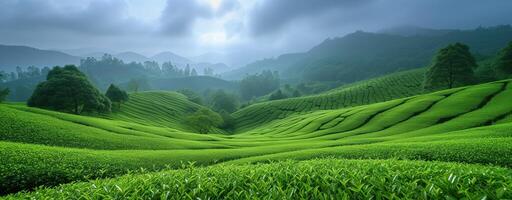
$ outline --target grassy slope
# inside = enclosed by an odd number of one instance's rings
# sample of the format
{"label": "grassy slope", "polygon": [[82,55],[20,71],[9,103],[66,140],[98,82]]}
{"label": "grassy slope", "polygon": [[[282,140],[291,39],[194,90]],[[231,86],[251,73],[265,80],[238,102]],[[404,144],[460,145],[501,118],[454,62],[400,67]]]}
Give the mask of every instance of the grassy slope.
{"label": "grassy slope", "polygon": [[[181,127],[179,119],[174,119],[165,112],[167,104],[179,102],[178,96],[166,96],[161,99],[162,105],[150,113],[146,104],[153,102],[144,98],[158,99],[159,93],[142,93],[133,97],[122,109],[120,113],[102,118],[79,116],[25,107],[21,105],[0,105],[0,124],[5,127],[0,134],[0,157],[3,161],[0,165],[0,186],[4,192],[12,192],[41,185],[51,186],[72,181],[80,181],[92,178],[112,177],[127,173],[127,170],[138,170],[142,167],[148,170],[156,170],[179,167],[185,162],[195,162],[200,165],[209,165],[221,162],[228,162],[236,164],[288,159],[308,159],[320,157],[329,157],[365,159],[381,159],[396,158],[463,162],[470,163],[495,164],[508,167],[512,166],[512,146],[510,115],[512,111],[512,104],[508,103],[512,95],[512,86],[508,80],[463,88],[459,88],[368,105],[340,109],[311,111],[301,115],[295,115],[254,126],[251,130],[232,136],[195,134],[187,132],[185,127]],[[186,114],[187,109],[179,109],[169,104],[170,108]],[[147,120],[139,116],[148,115],[155,118]],[[178,105],[195,105],[185,101]]]}
{"label": "grassy slope", "polygon": [[357,82],[317,95],[265,102],[252,105],[239,111],[234,114],[239,132],[250,130],[252,127],[278,119],[284,118],[290,115],[295,114],[318,110],[337,109],[347,107],[370,104],[419,94],[423,91],[421,87],[425,69],[416,69],[407,71],[396,73],[381,77],[364,81]]}

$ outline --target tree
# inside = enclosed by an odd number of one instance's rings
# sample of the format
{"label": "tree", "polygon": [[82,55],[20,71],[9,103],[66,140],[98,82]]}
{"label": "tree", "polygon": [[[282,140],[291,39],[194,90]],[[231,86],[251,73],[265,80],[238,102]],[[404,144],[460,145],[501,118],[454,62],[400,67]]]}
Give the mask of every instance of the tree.
{"label": "tree", "polygon": [[127,89],[132,92],[137,92],[140,90],[146,90],[150,88],[148,81],[146,78],[137,78],[139,79],[132,78],[127,84]]}
{"label": "tree", "polygon": [[110,100],[99,92],[88,80],[86,76],[73,65],[67,65],[64,67],[55,67],[47,74],[47,80],[37,85],[35,90],[27,102],[28,106],[43,108],[74,113],[79,114],[83,112],[110,112],[111,108],[111,104]]}
{"label": "tree", "polygon": [[473,70],[477,65],[475,59],[471,54],[468,46],[460,43],[454,43],[456,44],[451,44],[446,47],[439,50],[426,74],[424,86],[424,89],[428,91],[453,88],[471,84],[475,80]]}
{"label": "tree", "polygon": [[196,70],[195,69],[194,67],[191,72],[191,76],[198,76],[198,74]]}
{"label": "tree", "polygon": [[215,111],[220,112],[224,111],[230,113],[231,113],[237,110],[238,106],[238,101],[236,97],[236,96],[227,93],[222,90],[218,90],[212,94],[211,99],[211,106]]}
{"label": "tree", "polygon": [[499,52],[494,64],[498,78],[509,78],[512,74],[512,42],[509,42],[508,45]]}
{"label": "tree", "polygon": [[111,84],[107,90],[106,94],[104,95],[107,96],[110,100],[110,101],[114,103],[114,102],[118,104],[118,109],[120,109],[122,103],[123,103],[126,101],[128,101],[129,97],[126,91],[124,91],[119,88],[113,84]]}
{"label": "tree", "polygon": [[269,96],[269,100],[276,100],[288,98],[281,90],[282,89],[279,89],[273,93]]}
{"label": "tree", "polygon": [[5,101],[6,97],[8,96],[10,92],[9,88],[5,88],[5,89],[0,90],[0,103],[4,101]]}
{"label": "tree", "polygon": [[193,127],[200,133],[207,133],[211,131],[213,129],[223,124],[223,122],[222,117],[218,114],[210,110],[205,108],[201,108],[191,115],[186,118],[187,123]]}
{"label": "tree", "polygon": [[190,68],[189,64],[187,64],[184,72],[184,76],[190,76]]}

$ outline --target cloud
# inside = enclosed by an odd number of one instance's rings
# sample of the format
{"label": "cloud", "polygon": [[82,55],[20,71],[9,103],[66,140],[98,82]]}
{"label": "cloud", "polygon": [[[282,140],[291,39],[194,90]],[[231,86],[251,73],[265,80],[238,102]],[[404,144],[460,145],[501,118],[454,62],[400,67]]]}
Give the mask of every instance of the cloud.
{"label": "cloud", "polygon": [[139,29],[143,30],[142,25],[135,19],[124,16],[124,10],[126,6],[125,2],[121,0],[109,0],[105,1],[95,0],[91,0],[86,3],[74,3],[74,1],[51,1],[29,0],[3,0],[0,4],[0,26],[7,30],[16,31],[53,31],[62,30],[72,32],[89,33],[102,35],[105,34],[121,34]]}
{"label": "cloud", "polygon": [[320,1],[302,0],[281,0],[277,1],[273,0],[264,0],[255,5],[255,6],[250,12],[248,18],[251,33],[255,35],[263,35],[279,31],[289,24],[296,20],[298,20],[309,17],[314,17],[330,11],[343,12],[351,8],[364,5],[373,0],[324,0]]}
{"label": "cloud", "polygon": [[236,0],[220,0],[217,8],[210,4],[206,1],[192,0],[168,0],[166,7],[163,12],[161,16],[161,29],[162,33],[172,36],[182,36],[191,31],[197,19],[210,19],[219,18],[232,11],[239,7],[239,2]]}

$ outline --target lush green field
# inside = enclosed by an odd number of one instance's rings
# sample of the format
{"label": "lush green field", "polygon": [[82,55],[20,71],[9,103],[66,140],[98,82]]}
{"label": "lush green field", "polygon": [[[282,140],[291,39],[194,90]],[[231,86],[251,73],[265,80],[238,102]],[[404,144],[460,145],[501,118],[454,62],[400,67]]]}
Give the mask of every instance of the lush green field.
{"label": "lush green field", "polygon": [[463,198],[474,199],[507,199],[512,198],[512,193],[507,191],[512,187],[512,170],[502,168],[431,162],[384,160],[348,160],[324,159],[299,162],[288,161],[279,163],[252,165],[220,165],[203,168],[187,168],[156,173],[150,173],[139,175],[129,175],[118,178],[66,185],[53,189],[40,190],[36,193],[20,194],[7,198],[21,198],[44,199],[48,198],[67,199],[201,199],[327,199],[335,198],[340,199],[354,198],[359,199],[455,199]]}
{"label": "lush green field", "polygon": [[425,68],[395,73],[381,77],[358,82],[343,86],[321,94],[296,98],[257,103],[241,110],[235,113],[237,120],[237,127],[239,131],[249,130],[253,127],[276,119],[281,119],[293,114],[302,113],[317,110],[337,109],[342,108],[363,105],[416,95],[422,93],[422,85]]}
{"label": "lush green field", "polygon": [[[389,98],[394,100],[352,107],[329,107],[287,114],[281,118],[268,121],[258,119],[266,115],[255,113],[251,123],[233,135],[192,133],[191,129],[182,118],[201,107],[189,101],[180,94],[169,92],[148,92],[132,94],[129,102],[123,104],[120,111],[107,116],[80,116],[27,107],[20,104],[0,104],[0,190],[3,194],[32,189],[39,186],[54,186],[64,183],[85,181],[98,178],[109,178],[131,173],[122,177],[60,186],[56,189],[40,189],[34,193],[22,193],[10,197],[27,198],[122,198],[141,195],[146,198],[161,198],[170,193],[170,198],[220,197],[241,198],[250,195],[263,198],[300,198],[304,196],[321,198],[325,195],[360,195],[363,200],[380,193],[382,198],[395,197],[419,199],[456,198],[511,198],[511,178],[512,156],[512,103],[512,84],[508,80],[402,98],[392,98],[410,95],[397,93]],[[329,160],[277,163],[254,166],[250,164],[287,160],[307,160],[315,158],[333,158]],[[398,161],[403,159],[412,160],[458,162],[453,163]],[[197,166],[215,166],[175,170],[188,166],[191,161]],[[386,184],[391,180],[396,181],[396,185]],[[324,95],[338,94],[334,90]],[[260,113],[264,113],[268,107],[262,107]],[[344,159],[366,159],[360,161]],[[274,107],[269,105],[267,112]],[[296,106],[289,100],[290,106]]]}

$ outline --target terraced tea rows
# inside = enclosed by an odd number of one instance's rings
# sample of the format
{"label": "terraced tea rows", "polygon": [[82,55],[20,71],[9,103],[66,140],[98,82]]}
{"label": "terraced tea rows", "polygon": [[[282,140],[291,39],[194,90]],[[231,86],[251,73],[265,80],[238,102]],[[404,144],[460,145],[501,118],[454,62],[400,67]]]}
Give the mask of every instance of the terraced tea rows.
{"label": "terraced tea rows", "polygon": [[355,83],[317,95],[295,98],[265,102],[252,105],[235,113],[237,127],[240,132],[248,130],[257,125],[269,122],[277,119],[281,119],[293,114],[303,113],[311,111],[336,109],[374,103],[416,95],[422,93],[422,85],[425,69],[416,69],[408,71],[396,73],[386,76]]}
{"label": "terraced tea rows", "polygon": [[[39,186],[53,186],[74,181],[86,181],[90,179],[114,177],[125,174],[181,168],[189,162],[202,166],[221,163],[244,164],[292,159],[301,160],[325,157],[352,159],[400,159],[489,164],[512,168],[512,103],[512,84],[507,80],[398,99],[367,105],[337,109],[308,111],[263,123],[251,125],[251,129],[232,135],[189,133],[178,117],[200,107],[173,93],[150,92],[134,95],[118,114],[97,117],[79,116],[32,108],[16,104],[0,104],[0,124],[3,128],[0,134],[0,188],[3,193],[10,193]],[[153,175],[130,175],[125,178],[97,181],[94,186],[117,187],[122,188],[99,191],[85,183],[64,186],[56,190],[43,190],[39,193],[19,194],[37,197],[100,197],[95,195],[120,198],[140,194],[143,188],[150,189],[170,180],[155,177],[189,177],[193,174],[211,173],[218,177],[231,177],[228,171],[247,173],[242,166],[219,167],[192,169],[164,172]],[[477,180],[498,181],[498,185],[489,185],[463,194],[458,191],[474,187],[473,183],[461,182],[457,187],[439,186],[438,190],[456,197],[476,197],[485,193],[490,198],[509,195],[510,179],[504,179],[511,171],[490,167],[481,167],[458,164],[453,168],[437,163],[398,162],[398,166],[411,167],[411,172],[431,168],[421,180],[439,173],[446,175],[447,170],[465,169],[456,175],[468,174],[468,180],[475,176],[470,170],[487,171],[489,176],[481,177]],[[196,187],[187,183],[177,184],[181,191],[176,193],[173,189],[163,188],[149,195],[165,195],[168,191],[178,198],[187,194],[197,198],[203,195],[220,195],[202,190],[192,191]],[[344,169],[352,165],[342,163],[362,162],[357,170],[364,174],[369,173],[376,164],[396,161],[324,161]],[[231,187],[214,181],[215,192]],[[375,178],[387,179],[392,174],[386,172],[387,168]],[[206,187],[203,179],[186,178]],[[414,198],[411,194],[394,192],[391,194]],[[436,198],[440,193],[428,193],[425,198]],[[234,187],[233,191],[247,191],[245,186]],[[360,186],[369,185],[372,180],[361,180]],[[272,175],[277,177],[287,175],[286,170]],[[228,193],[233,199],[242,193]],[[321,177],[310,178],[316,185]],[[261,190],[255,188],[253,192],[270,190],[263,186]],[[165,107],[175,107],[172,115]],[[346,176],[359,179],[358,173]],[[416,182],[404,181],[402,187]],[[285,177],[283,181],[294,181],[292,177]],[[278,186],[284,191],[291,192],[283,186]],[[377,191],[390,190],[384,186]],[[152,110],[153,99],[157,102]],[[282,193],[271,193],[279,197]],[[332,191],[326,188],[318,191]],[[268,169],[274,169],[272,163]],[[265,174],[262,170],[256,174]],[[262,184],[258,180],[253,184]]]}

